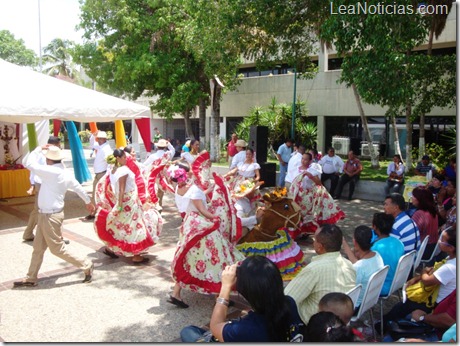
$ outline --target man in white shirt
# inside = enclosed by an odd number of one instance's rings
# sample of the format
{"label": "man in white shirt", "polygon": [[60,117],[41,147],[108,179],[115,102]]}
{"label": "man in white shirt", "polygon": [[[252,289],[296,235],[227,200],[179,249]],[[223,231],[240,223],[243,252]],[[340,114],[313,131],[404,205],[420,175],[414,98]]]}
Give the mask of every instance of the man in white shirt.
{"label": "man in white shirt", "polygon": [[238,163],[244,163],[244,162],[246,158],[246,153],[245,148],[247,147],[247,143],[244,140],[240,139],[236,142],[235,146],[238,152],[233,158],[230,166],[230,170],[238,166]]}
{"label": "man in white shirt", "polygon": [[[37,231],[33,244],[33,251],[30,265],[26,278],[22,281],[14,282],[14,287],[29,287],[37,285],[38,275],[46,249],[49,248],[51,253],[64,260],[83,270],[85,275],[83,283],[87,283],[91,282],[94,265],[88,258],[80,258],[68,252],[62,237],[61,229],[64,218],[64,200],[67,189],[73,190],[85,202],[87,210],[92,213],[95,209],[94,205],[87,194],[82,187],[69,171],[65,170],[61,162],[63,158],[63,153],[58,147],[47,145],[37,148],[26,156],[24,165],[40,178],[42,182],[41,188],[41,192],[38,197],[38,206],[39,210]],[[39,157],[43,154],[42,150],[46,150],[46,165],[39,164]]]}
{"label": "man in white shirt", "polygon": [[334,196],[334,193],[338,183],[340,174],[344,173],[343,172],[344,162],[339,156],[335,155],[335,150],[332,146],[328,150],[328,154],[321,158],[322,159],[318,162],[322,167],[323,172],[321,176],[321,181],[323,185],[327,180],[331,180],[331,183],[329,191],[330,195]]}
{"label": "man in white shirt", "polygon": [[290,160],[289,159],[289,163],[285,180],[285,185],[288,191],[292,182],[299,173],[299,168],[301,165],[302,157],[306,150],[305,146],[303,145],[299,145],[296,152],[294,152]]}
{"label": "man in white shirt", "polygon": [[[114,153],[107,141],[107,133],[103,131],[99,131],[95,134],[92,134],[90,138],[90,145],[96,152],[94,161],[93,168],[95,175],[93,182],[92,199],[93,203],[95,203],[95,196],[96,186],[99,181],[105,174],[107,170],[108,164],[106,160],[108,156]],[[95,217],[94,213],[85,216],[84,220],[93,220]]]}
{"label": "man in white shirt", "polygon": [[[30,195],[35,194],[34,208],[29,216],[28,223],[24,231],[23,236],[23,240],[26,242],[34,240],[34,236],[33,232],[38,221],[38,197],[41,185],[41,179],[37,176],[31,171],[30,176],[31,188],[26,192]],[[60,147],[60,138],[55,136],[50,136],[47,143],[56,147]],[[44,156],[40,156],[38,159],[38,163],[42,165],[46,165],[46,160]],[[65,242],[68,243],[68,240]]]}

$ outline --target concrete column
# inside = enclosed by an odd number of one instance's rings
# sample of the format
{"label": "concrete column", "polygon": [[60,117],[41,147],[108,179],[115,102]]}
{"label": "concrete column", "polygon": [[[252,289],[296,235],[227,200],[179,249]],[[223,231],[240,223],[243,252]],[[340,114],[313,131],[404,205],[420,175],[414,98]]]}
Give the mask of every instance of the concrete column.
{"label": "concrete column", "polygon": [[325,149],[326,151],[325,142],[325,116],[321,115],[322,116],[317,116],[317,150],[322,152],[323,155],[325,155]]}
{"label": "concrete column", "polygon": [[320,43],[320,49],[318,57],[318,62],[319,72],[323,72],[328,71],[328,54],[327,49],[325,45]]}

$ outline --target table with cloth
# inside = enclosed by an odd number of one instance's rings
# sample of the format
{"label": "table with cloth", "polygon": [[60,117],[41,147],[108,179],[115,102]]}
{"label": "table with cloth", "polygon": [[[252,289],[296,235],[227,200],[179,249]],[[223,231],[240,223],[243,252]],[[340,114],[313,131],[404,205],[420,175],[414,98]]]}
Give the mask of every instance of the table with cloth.
{"label": "table with cloth", "polygon": [[0,198],[23,197],[28,196],[27,191],[30,187],[30,183],[29,179],[30,171],[27,169],[13,169],[11,170],[0,170]]}
{"label": "table with cloth", "polygon": [[410,201],[412,197],[412,192],[415,188],[420,186],[422,187],[426,185],[427,181],[426,177],[424,176],[413,176],[411,177],[406,177],[405,182],[405,186],[403,194],[404,197],[406,202]]}

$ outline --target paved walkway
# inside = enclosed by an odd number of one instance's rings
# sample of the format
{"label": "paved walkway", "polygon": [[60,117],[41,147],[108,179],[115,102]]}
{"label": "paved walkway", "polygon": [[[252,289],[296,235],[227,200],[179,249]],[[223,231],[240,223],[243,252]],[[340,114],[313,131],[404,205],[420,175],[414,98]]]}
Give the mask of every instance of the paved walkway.
{"label": "paved walkway", "polygon": [[[209,323],[215,297],[208,295],[203,295],[184,290],[183,298],[191,307],[187,309],[179,309],[165,301],[173,285],[170,272],[170,266],[175,249],[181,220],[175,208],[173,196],[165,195],[163,214],[165,222],[159,243],[151,248],[148,256],[151,260],[146,266],[134,266],[125,259],[111,259],[102,253],[103,245],[95,233],[91,222],[86,222],[79,220],[87,214],[83,203],[76,194],[69,192],[66,197],[64,237],[70,240],[69,249],[77,254],[89,257],[95,264],[93,283],[82,285],[83,272],[47,252],[41,268],[38,287],[12,289],[13,282],[23,278],[29,266],[32,250],[32,243],[22,243],[22,234],[33,206],[34,197],[13,198],[0,202],[0,260],[2,264],[0,274],[0,341],[7,342],[163,342],[178,341],[180,329],[191,324],[204,326]],[[362,224],[369,225],[373,213],[382,210],[380,203],[359,200],[347,201],[340,200],[340,205],[348,217],[338,224],[349,239],[355,226]],[[245,306],[243,298],[235,296],[236,306],[229,309],[229,317],[236,317]],[[308,239],[300,243],[308,259],[314,254],[311,243]],[[82,184],[89,193],[92,187],[91,181]],[[89,151],[85,152],[89,159]]]}

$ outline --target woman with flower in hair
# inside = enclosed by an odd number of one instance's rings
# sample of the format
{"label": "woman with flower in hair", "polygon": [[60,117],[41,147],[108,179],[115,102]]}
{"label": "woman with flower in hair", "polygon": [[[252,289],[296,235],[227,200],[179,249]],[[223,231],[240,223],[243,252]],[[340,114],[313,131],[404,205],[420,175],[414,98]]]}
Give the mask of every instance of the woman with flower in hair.
{"label": "woman with flower in hair", "polygon": [[295,239],[298,235],[306,233],[314,233],[322,224],[334,224],[345,217],[344,213],[337,205],[327,190],[322,184],[320,180],[322,169],[320,165],[312,161],[312,156],[309,152],[302,155],[302,163],[299,169],[299,173],[293,181],[289,190],[289,194],[299,205],[301,209],[302,220],[299,228],[290,235]]}
{"label": "woman with flower in hair", "polygon": [[223,177],[228,178],[232,176],[235,176],[234,180],[230,182],[230,189],[232,190],[246,180],[251,180],[255,182],[260,181],[260,166],[254,159],[254,150],[249,147],[246,151],[246,158],[244,162],[240,162],[235,168],[226,173]]}
{"label": "woman with flower in hair", "polygon": [[189,174],[185,168],[173,165],[169,167],[168,174],[175,187],[175,197],[176,205],[183,216],[183,222],[180,229],[179,239],[172,264],[172,276],[176,283],[172,293],[167,301],[181,308],[189,307],[181,298],[181,289],[186,288],[199,293],[219,293],[221,286],[221,273],[225,267],[244,259],[243,255],[235,248],[234,244],[241,234],[241,224],[237,220],[235,208],[231,205],[229,193],[220,176],[214,174],[215,185],[213,189],[211,201],[208,205],[205,192],[189,179]]}
{"label": "woman with flower in hair", "polygon": [[[120,149],[115,149],[113,155],[109,156],[108,161],[113,167],[107,171],[105,178],[101,179],[96,188],[96,200],[98,208],[94,225],[96,233],[106,246],[104,254],[116,259],[119,255],[132,258],[133,265],[146,263],[150,260],[141,255],[158,241],[158,236],[161,230],[162,220],[158,213],[147,205],[143,209],[143,204],[146,200],[146,196],[140,197],[138,191],[142,186],[143,179],[140,172],[136,167],[131,157],[127,157],[126,152]],[[132,166],[131,170],[128,163]]]}

